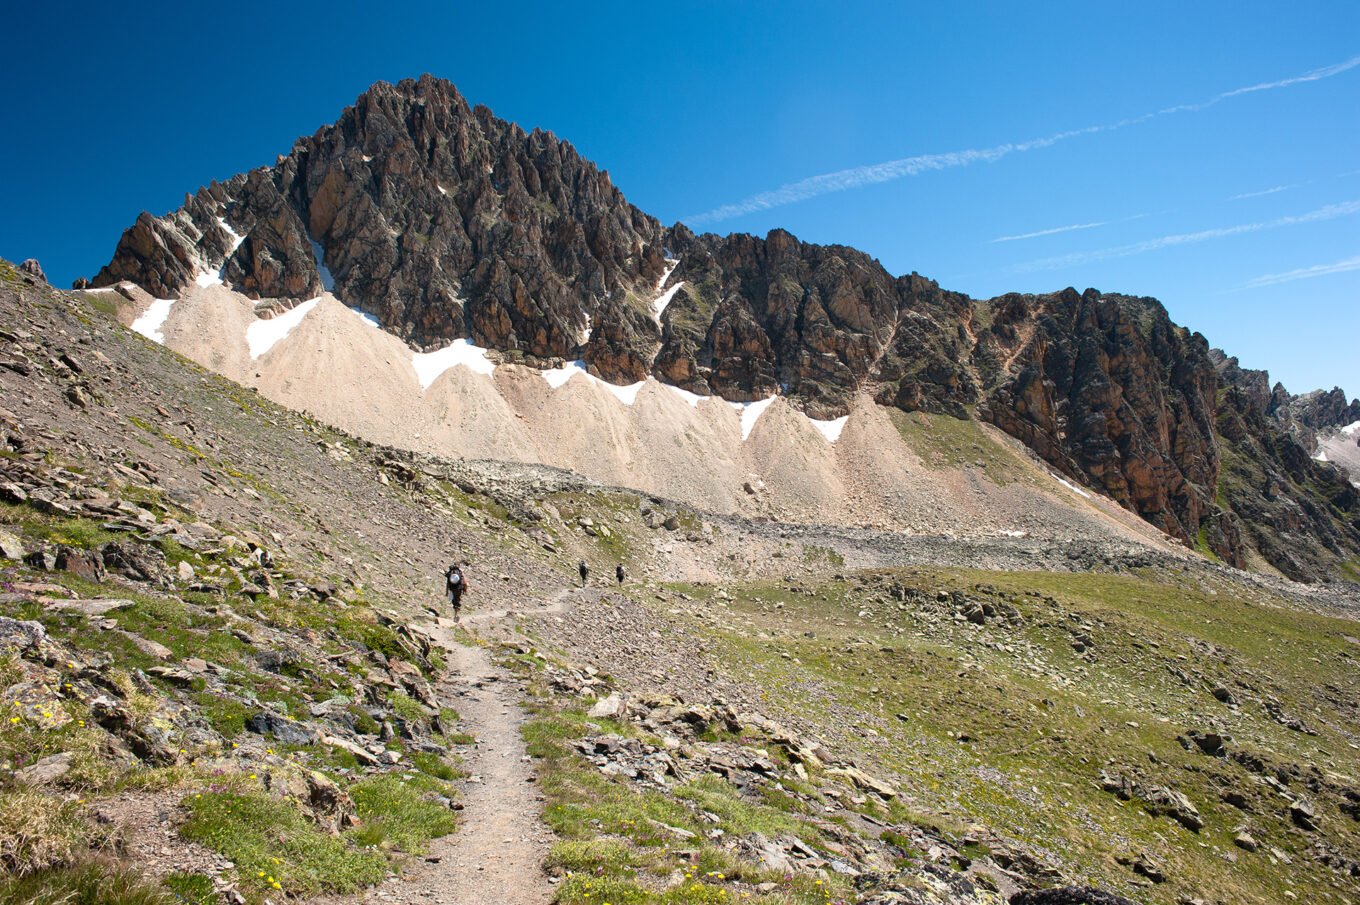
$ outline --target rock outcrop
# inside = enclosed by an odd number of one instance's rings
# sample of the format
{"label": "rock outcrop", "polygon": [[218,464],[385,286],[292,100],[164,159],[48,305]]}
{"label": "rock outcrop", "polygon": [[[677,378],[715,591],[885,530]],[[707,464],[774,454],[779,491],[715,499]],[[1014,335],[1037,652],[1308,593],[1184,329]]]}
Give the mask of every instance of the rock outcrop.
{"label": "rock outcrop", "polygon": [[[628,203],[604,172],[550,132],[524,130],[468,103],[449,82],[425,77],[371,87],[332,124],[301,140],[274,164],[199,190],[171,215],[138,217],[92,285],[133,281],[158,298],[176,297],[198,283],[220,281],[276,310],[329,291],[420,351],[436,350],[461,337],[502,353],[504,359],[542,366],[577,358],[603,380],[628,385],[651,375],[692,392],[744,403],[780,393],[815,419],[839,418],[861,392],[894,407],[986,419],[1024,442],[1055,470],[1112,498],[1180,541],[1241,567],[1257,553],[1292,577],[1335,578],[1342,563],[1360,556],[1353,486],[1307,459],[1318,428],[1360,420],[1360,404],[1337,390],[1294,397],[1172,322],[1158,301],[1086,290],[974,300],[916,274],[894,277],[870,256],[849,247],[807,244],[779,229],[766,236],[695,234],[681,224],[668,228]],[[1288,552],[1296,540],[1316,548],[1305,557]],[[1270,540],[1283,517],[1291,540]]]}

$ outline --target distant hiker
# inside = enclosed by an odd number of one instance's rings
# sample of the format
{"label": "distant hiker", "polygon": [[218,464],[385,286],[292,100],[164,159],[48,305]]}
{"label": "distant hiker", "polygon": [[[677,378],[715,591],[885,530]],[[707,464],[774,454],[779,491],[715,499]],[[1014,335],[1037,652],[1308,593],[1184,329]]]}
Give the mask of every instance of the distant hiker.
{"label": "distant hiker", "polygon": [[620,563],[616,565],[615,573],[617,581],[620,586],[624,583],[626,576],[624,564]]}
{"label": "distant hiker", "polygon": [[463,573],[460,565],[454,562],[446,572],[446,596],[452,608],[455,621],[459,621],[461,609],[461,600],[467,589],[467,580]]}
{"label": "distant hiker", "polygon": [[586,585],[589,572],[589,568],[585,560],[581,559],[578,564],[578,570],[581,580],[581,585],[584,589]]}

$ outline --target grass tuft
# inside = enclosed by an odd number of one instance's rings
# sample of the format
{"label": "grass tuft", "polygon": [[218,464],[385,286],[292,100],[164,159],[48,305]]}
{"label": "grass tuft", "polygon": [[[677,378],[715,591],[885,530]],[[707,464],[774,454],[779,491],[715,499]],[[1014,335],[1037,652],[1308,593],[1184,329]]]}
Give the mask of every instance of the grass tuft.
{"label": "grass tuft", "polygon": [[315,827],[294,805],[259,794],[203,793],[185,799],[190,816],[180,830],[184,838],[204,844],[234,861],[242,882],[253,889],[282,891],[295,897],[328,892],[345,893],[378,883],[386,873],[386,859],[379,853],[355,848],[345,838],[332,836]]}

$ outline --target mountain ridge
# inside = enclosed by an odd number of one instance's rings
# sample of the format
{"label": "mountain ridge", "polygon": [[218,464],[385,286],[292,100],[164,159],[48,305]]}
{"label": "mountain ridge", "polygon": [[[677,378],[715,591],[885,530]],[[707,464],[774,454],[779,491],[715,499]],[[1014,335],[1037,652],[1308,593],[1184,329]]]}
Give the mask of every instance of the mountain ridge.
{"label": "mountain ridge", "polygon": [[[1247,372],[1224,370],[1203,336],[1175,325],[1157,300],[1076,290],[975,300],[914,273],[895,277],[864,251],[808,244],[779,229],[766,236],[695,234],[682,224],[667,228],[629,203],[601,170],[551,133],[524,130],[468,103],[449,82],[425,76],[370,88],[337,121],[298,141],[277,163],[200,190],[166,218],[142,214],[93,283],[102,287],[130,279],[160,299],[218,280],[275,310],[318,295],[332,278],[335,295],[422,352],[465,338],[529,366],[552,367],[575,358],[602,380],[630,385],[650,375],[689,392],[745,403],[780,394],[814,418],[840,418],[861,392],[892,408],[982,418],[1022,441],[1056,470],[1111,497],[1171,536],[1241,567],[1257,555],[1290,577],[1313,580],[1335,576],[1360,558],[1360,500],[1342,473],[1309,457],[1298,426],[1360,407],[1279,400],[1260,410],[1258,391],[1232,390]],[[1261,524],[1287,512],[1288,538]],[[1225,448],[1237,467],[1222,475]],[[1297,553],[1301,538],[1322,548]],[[1244,512],[1257,524],[1244,532]]]}

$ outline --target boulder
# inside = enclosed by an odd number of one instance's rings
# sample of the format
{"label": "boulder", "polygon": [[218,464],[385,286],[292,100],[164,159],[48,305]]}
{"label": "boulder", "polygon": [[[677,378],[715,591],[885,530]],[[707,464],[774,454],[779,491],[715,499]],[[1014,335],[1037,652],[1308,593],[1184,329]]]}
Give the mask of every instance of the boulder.
{"label": "boulder", "polygon": [[21,653],[39,646],[46,639],[46,630],[40,622],[16,620],[8,617],[0,617],[0,649],[6,649],[15,650]]}
{"label": "boulder", "polygon": [[106,570],[101,554],[96,550],[82,550],[63,545],[58,547],[55,560],[55,568],[75,575],[89,582],[98,583],[103,581]]}
{"label": "boulder", "polygon": [[609,718],[613,719],[622,716],[626,710],[626,701],[617,691],[597,701],[588,712],[589,717],[595,719]]}
{"label": "boulder", "polygon": [[71,770],[72,755],[68,752],[63,752],[46,757],[29,766],[16,771],[15,775],[18,780],[29,785],[42,785],[54,782]]}
{"label": "boulder", "polygon": [[0,558],[4,558],[17,561],[22,560],[25,554],[25,549],[21,540],[16,535],[0,529]]}
{"label": "boulder", "polygon": [[366,749],[358,745],[336,736],[324,735],[320,740],[326,745],[346,752],[356,758],[360,764],[368,766],[376,766],[379,762],[378,758]]}
{"label": "boulder", "polygon": [[830,775],[838,775],[849,779],[855,787],[861,790],[873,793],[886,800],[894,798],[897,794],[896,790],[891,784],[875,778],[855,767],[830,768],[825,772]]}
{"label": "boulder", "polygon": [[1318,830],[1318,814],[1315,807],[1308,799],[1299,798],[1290,804],[1289,812],[1292,822],[1301,828],[1310,831]]}
{"label": "boulder", "polygon": [[270,736],[282,744],[299,745],[315,744],[320,735],[317,730],[309,725],[295,721],[269,710],[264,710],[255,714],[247,720],[245,727],[248,731],[261,735]]}
{"label": "boulder", "polygon": [[47,279],[38,260],[34,258],[27,258],[18,265],[18,270],[45,283]]}
{"label": "boulder", "polygon": [[43,598],[39,601],[45,609],[74,613],[90,618],[102,617],[111,612],[132,607],[135,602],[129,599],[116,598],[67,599],[58,598]]}
{"label": "boulder", "polygon": [[333,781],[320,772],[312,771],[306,776],[307,790],[307,803],[318,823],[331,833],[335,834],[359,824],[354,803],[350,796]]}

